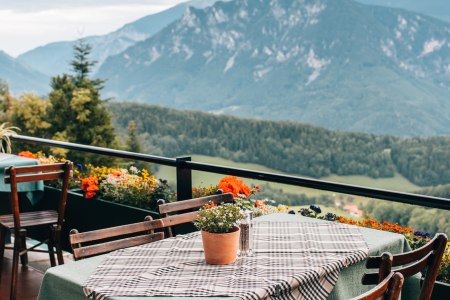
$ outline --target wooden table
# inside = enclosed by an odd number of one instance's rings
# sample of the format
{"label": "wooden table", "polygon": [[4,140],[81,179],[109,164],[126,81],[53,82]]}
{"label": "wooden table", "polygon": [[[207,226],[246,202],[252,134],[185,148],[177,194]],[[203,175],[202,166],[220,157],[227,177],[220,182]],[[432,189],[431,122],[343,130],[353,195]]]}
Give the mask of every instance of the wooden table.
{"label": "wooden table", "polygon": [[[81,287],[90,275],[102,261],[105,256],[99,256],[67,264],[49,269],[45,274],[38,299],[43,300],[69,299],[76,300],[87,299],[84,295]],[[385,251],[393,253],[402,253],[411,249],[402,235],[365,228],[361,228],[361,233],[369,247],[369,255],[378,255]],[[364,286],[360,283],[363,274],[366,270],[363,262],[360,262],[342,271],[329,299],[348,299],[369,290],[372,286]],[[278,214],[271,214],[254,220],[278,220],[294,222],[328,222],[321,220],[306,218],[298,215]],[[419,285],[419,281],[415,278],[406,280],[403,292],[403,299],[414,299],[414,295],[418,295]],[[182,300],[195,299],[192,297],[140,297],[136,299],[168,300]],[[112,297],[111,299],[134,299],[137,297]],[[224,297],[209,297],[209,299],[222,299]]]}

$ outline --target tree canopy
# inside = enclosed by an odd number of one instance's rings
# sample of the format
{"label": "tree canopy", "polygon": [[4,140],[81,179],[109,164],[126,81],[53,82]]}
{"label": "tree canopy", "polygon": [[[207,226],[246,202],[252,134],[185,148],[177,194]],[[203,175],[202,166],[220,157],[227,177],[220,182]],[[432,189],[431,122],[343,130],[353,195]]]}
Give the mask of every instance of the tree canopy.
{"label": "tree canopy", "polygon": [[[113,148],[117,147],[114,130],[111,122],[111,118],[109,113],[104,105],[105,101],[101,99],[100,91],[102,87],[103,80],[89,78],[91,67],[95,65],[95,62],[89,60],[89,55],[92,47],[81,39],[74,47],[74,59],[71,63],[75,75],[64,74],[53,77],[51,84],[52,90],[49,95],[50,107],[48,113],[48,122],[53,125],[48,130],[49,138],[89,145]],[[69,155],[83,163],[89,157],[90,160],[98,161],[98,159],[78,153],[72,153]]]}

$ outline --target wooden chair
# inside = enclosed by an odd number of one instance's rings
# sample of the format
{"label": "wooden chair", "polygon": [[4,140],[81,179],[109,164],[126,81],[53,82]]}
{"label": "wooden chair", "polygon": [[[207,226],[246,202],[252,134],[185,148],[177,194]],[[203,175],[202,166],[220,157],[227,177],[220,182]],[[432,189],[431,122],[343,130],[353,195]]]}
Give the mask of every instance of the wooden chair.
{"label": "wooden chair", "polygon": [[[220,189],[219,191],[220,194],[208,196],[186,200],[179,201],[171,203],[167,203],[163,200],[158,200],[159,210],[163,223],[166,228],[166,232],[168,237],[172,237],[173,233],[172,226],[192,222],[194,221],[198,213],[198,209],[204,205],[210,202],[217,204],[224,202],[225,203],[231,203],[235,200],[232,193],[227,193],[223,194]],[[197,210],[175,215],[168,215],[174,213],[178,213],[184,211],[192,210],[193,209]]]}
{"label": "wooden chair", "polygon": [[[423,300],[431,299],[432,292],[445,249],[447,241],[447,235],[438,232],[431,241],[422,247],[409,252],[395,255],[392,256],[392,267],[400,267],[393,270],[395,272],[401,273],[405,278],[416,274],[426,269],[426,274],[422,285],[420,294],[418,299]],[[382,281],[387,271],[391,272],[390,269],[382,271],[383,257],[381,256],[377,256],[373,257],[369,257],[366,263],[366,267],[370,269],[375,268],[379,268],[378,273],[371,273],[363,275],[362,284],[375,284]]]}
{"label": "wooden chair", "polygon": [[[49,252],[51,265],[55,267],[54,246],[56,249],[58,264],[64,263],[60,239],[66,204],[69,180],[72,175],[72,164],[69,160],[68,162],[44,165],[16,167],[12,166],[5,170],[5,183],[11,185],[11,191],[10,196],[11,202],[12,214],[0,216],[0,277],[5,247],[5,236],[7,230],[11,230],[14,234],[14,247],[9,249],[13,249],[13,259],[11,281],[10,299],[16,299],[16,289],[19,257],[23,265],[27,264],[27,251],[44,252]],[[41,181],[42,180],[56,180],[62,178],[62,185],[58,207],[58,211],[52,210],[29,212],[20,213],[18,190],[18,183]],[[27,228],[45,227],[48,231],[46,240],[27,249],[26,242]],[[48,251],[36,248],[45,243],[48,245]]]}
{"label": "wooden chair", "polygon": [[[72,229],[69,236],[70,242],[73,252],[73,256],[75,260],[83,259],[84,258],[106,253],[120,249],[141,245],[164,239],[164,232],[159,232],[155,233],[154,229],[162,228],[164,223],[160,220],[152,220],[151,217],[146,217],[146,221],[142,222],[102,229],[81,233],[79,233],[76,229]],[[101,240],[109,240],[121,236],[129,236],[134,235],[130,237],[122,237],[121,239],[110,241],[104,241],[100,243],[93,244]],[[142,233],[139,235],[135,234]]]}
{"label": "wooden chair", "polygon": [[400,294],[404,279],[403,274],[399,273],[392,272],[387,274],[386,278],[382,281],[379,284],[369,291],[363,294],[352,299],[353,300],[375,300],[382,299],[391,300],[395,300],[399,299]]}

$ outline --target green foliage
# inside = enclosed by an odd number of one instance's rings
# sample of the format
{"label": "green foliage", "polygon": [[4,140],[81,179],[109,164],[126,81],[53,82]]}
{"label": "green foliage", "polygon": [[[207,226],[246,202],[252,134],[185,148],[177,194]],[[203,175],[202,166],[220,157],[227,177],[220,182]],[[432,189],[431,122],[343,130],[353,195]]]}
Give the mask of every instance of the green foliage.
{"label": "green foliage", "polygon": [[448,198],[450,199],[450,184],[446,184],[448,185],[439,185],[426,188],[420,190],[415,192],[415,193],[425,195],[433,196],[437,197]]}
{"label": "green foliage", "polygon": [[111,103],[109,107],[114,116],[117,128],[126,128],[129,120],[134,119],[139,132],[144,132],[150,135],[147,141],[148,145],[159,148],[164,155],[175,156],[190,153],[217,156],[240,162],[262,163],[266,166],[289,173],[318,177],[326,176],[332,174],[346,175],[355,174],[367,174],[373,177],[393,177],[395,168],[389,158],[389,153],[384,151],[389,138],[372,136],[374,135],[337,132],[291,122],[276,122],[252,120],[187,111],[183,112],[148,105]]}
{"label": "green foliage", "polygon": [[116,128],[123,132],[130,120],[135,120],[137,132],[147,135],[142,146],[146,148],[154,148],[153,153],[169,156],[175,156],[187,154],[199,154],[220,157],[243,163],[257,163],[286,173],[297,174],[319,178],[333,174],[340,175],[365,175],[375,178],[393,177],[396,171],[417,185],[441,184],[450,183],[450,137],[422,138],[405,138],[333,131],[298,123],[266,121],[236,118],[189,111],[178,111],[155,106],[127,103],[110,103],[109,108],[113,114]]}
{"label": "green foliage", "polygon": [[401,173],[411,181],[423,185],[433,185],[450,183],[450,138],[446,137],[429,137],[427,138],[417,138],[401,139],[393,145],[392,152],[392,159]]}
{"label": "green foliage", "polygon": [[36,95],[31,93],[26,93],[20,96],[19,100],[14,103],[12,111],[12,123],[16,125],[21,128],[21,134],[39,137],[44,137],[48,135],[48,130],[52,125],[47,121],[47,111],[50,110],[50,103]]}
{"label": "green foliage", "polygon": [[13,109],[13,105],[16,100],[10,93],[9,86],[8,82],[0,80],[0,122],[10,122],[11,120],[11,116]]}
{"label": "green foliage", "polygon": [[141,152],[141,146],[137,135],[135,122],[132,120],[131,119],[128,123],[128,131],[127,150],[129,151],[139,153]]}
{"label": "green foliage", "polygon": [[240,208],[234,204],[228,203],[217,206],[211,203],[201,208],[199,212],[195,221],[195,225],[197,229],[212,233],[227,233],[236,225],[238,221],[245,218],[245,215],[242,213]]}
{"label": "green foliage", "polygon": [[[90,46],[81,40],[78,44],[74,46],[74,59],[71,64],[75,74],[74,76],[65,74],[52,78],[51,86],[52,90],[49,96],[49,100],[51,104],[48,114],[48,121],[52,125],[49,129],[47,134],[49,138],[89,145],[112,148],[117,148],[114,131],[111,122],[111,118],[104,105],[104,101],[100,99],[100,91],[103,80],[92,80],[88,77],[91,69],[95,62],[89,61],[88,57],[91,50]],[[111,159],[94,155],[88,155],[76,152],[72,152],[68,155],[78,162],[104,163]]]}

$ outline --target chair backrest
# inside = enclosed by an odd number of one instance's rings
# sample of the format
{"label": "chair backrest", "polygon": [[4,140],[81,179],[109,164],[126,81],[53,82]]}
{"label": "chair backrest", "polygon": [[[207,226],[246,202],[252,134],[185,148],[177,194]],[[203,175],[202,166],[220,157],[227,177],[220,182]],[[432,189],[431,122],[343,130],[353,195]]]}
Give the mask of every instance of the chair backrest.
{"label": "chair backrest", "polygon": [[30,166],[25,166],[19,167],[11,166],[5,169],[5,183],[11,185],[11,206],[14,219],[14,224],[15,228],[20,228],[20,212],[18,196],[18,183],[31,182],[46,180],[44,181],[62,179],[62,184],[60,197],[58,207],[58,225],[61,226],[64,221],[64,216],[67,199],[67,195],[69,183],[69,180],[72,175],[73,164],[69,161],[53,164]]}
{"label": "chair backrest", "polygon": [[[225,203],[231,203],[235,200],[232,193],[223,193],[225,194],[220,194],[202,197],[186,200],[176,201],[178,202],[167,203],[163,200],[158,200],[159,207],[159,211],[165,228],[167,226],[167,233],[169,237],[173,236],[171,226],[187,223],[194,221],[198,213],[198,209],[204,205],[210,202],[217,204],[224,202]],[[183,211],[191,210],[195,208],[195,211],[188,212],[175,215],[170,215],[168,214]]]}
{"label": "chair backrest", "polygon": [[[430,242],[418,249],[405,253],[394,255],[393,254],[392,267],[399,267],[392,270],[395,272],[401,273],[404,277],[409,277],[422,271],[426,270],[426,273],[419,298],[420,300],[431,299],[432,292],[448,239],[446,235],[442,233],[438,233]],[[373,273],[365,274],[363,278],[363,284],[374,284],[372,283],[385,279],[378,273]],[[376,256],[374,257],[369,257],[366,263],[366,268],[380,268],[382,263],[382,256]]]}
{"label": "chair backrest", "polygon": [[382,281],[376,286],[372,289],[365,293],[352,299],[353,300],[379,300],[377,299],[395,300],[399,299],[400,294],[401,290],[404,280],[404,276],[400,273],[390,272],[383,281]]}
{"label": "chair backrest", "polygon": [[[158,219],[153,221],[150,217],[146,217],[146,221],[103,229],[80,233],[75,229],[71,229],[69,237],[70,242],[73,252],[73,256],[75,260],[106,253],[116,250],[140,245],[164,239],[164,232],[159,232],[155,233],[153,229],[158,229],[163,227],[163,223]],[[123,238],[112,240],[111,239],[123,236],[121,237]],[[143,233],[139,235],[135,234]]]}

